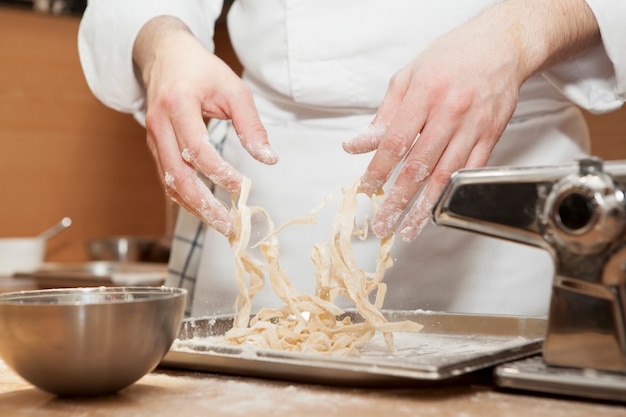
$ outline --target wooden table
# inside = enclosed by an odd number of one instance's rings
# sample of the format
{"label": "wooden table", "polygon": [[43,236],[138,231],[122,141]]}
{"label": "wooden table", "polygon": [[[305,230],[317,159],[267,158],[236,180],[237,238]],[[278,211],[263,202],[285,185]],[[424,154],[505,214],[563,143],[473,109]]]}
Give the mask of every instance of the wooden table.
{"label": "wooden table", "polygon": [[600,416],[605,417],[626,416],[626,405],[499,391],[488,384],[460,385],[436,388],[396,389],[358,389],[312,385],[203,373],[158,369],[116,395],[102,397],[77,399],[59,398],[34,388],[10,370],[0,360],[0,416],[13,417],[29,416],[64,417],[100,416],[104,417],[241,416],[353,416],[357,417],[374,416],[380,417],[391,416],[456,416],[460,417],[519,416],[581,417]]}
{"label": "wooden table", "polygon": [[34,290],[39,289],[36,282],[32,279],[22,278],[16,278],[5,276],[0,275],[0,293],[14,292],[17,291]]}

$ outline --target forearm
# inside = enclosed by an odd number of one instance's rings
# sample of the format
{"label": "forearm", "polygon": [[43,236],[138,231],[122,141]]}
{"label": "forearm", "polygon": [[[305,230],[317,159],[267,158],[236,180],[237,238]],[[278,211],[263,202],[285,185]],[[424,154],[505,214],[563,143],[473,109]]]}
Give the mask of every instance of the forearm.
{"label": "forearm", "polygon": [[518,53],[518,73],[523,80],[538,72],[575,56],[581,53],[600,41],[600,33],[594,16],[584,0],[506,0],[484,11],[479,18],[506,35],[507,41]]}

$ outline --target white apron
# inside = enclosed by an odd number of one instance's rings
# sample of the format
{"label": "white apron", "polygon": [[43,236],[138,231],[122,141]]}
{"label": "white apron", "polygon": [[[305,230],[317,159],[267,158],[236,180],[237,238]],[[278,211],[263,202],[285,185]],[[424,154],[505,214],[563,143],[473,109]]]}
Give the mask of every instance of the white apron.
{"label": "white apron", "polygon": [[[254,182],[250,203],[265,207],[276,223],[304,215],[339,185],[348,185],[363,172],[371,155],[346,155],[340,143],[365,129],[384,94],[390,77],[437,37],[462,23],[498,0],[236,0],[227,19],[233,45],[246,70],[246,80],[250,84],[271,141],[281,158],[278,166],[263,166],[244,152],[231,130],[225,143],[224,156]],[[541,315],[546,314],[552,273],[551,259],[538,249],[434,226],[426,228],[416,241],[406,244],[398,239],[393,253],[396,264],[386,277],[390,288],[385,307],[484,313]],[[579,57],[547,71],[523,85],[516,114],[491,158],[490,165],[539,165],[573,161],[588,149],[588,134],[580,113],[572,107],[570,100],[591,111],[604,112],[620,108],[626,96],[625,25],[626,1],[587,0],[600,26],[603,43]],[[136,76],[132,61],[133,42],[141,27],[154,16],[167,15],[179,17],[208,49],[213,50],[213,27],[222,5],[222,0],[90,0],[79,29],[78,48],[87,83],[100,100],[114,109],[131,113],[143,123],[145,112],[145,91]],[[224,237],[201,227],[199,221],[181,212],[170,267],[169,284],[196,287],[192,314],[197,315],[232,311],[235,300],[232,254]],[[302,292],[314,289],[310,253],[313,242],[327,238],[330,207],[316,226],[296,226],[281,234],[282,264]],[[373,240],[359,247],[364,265],[373,263]],[[269,293],[257,297],[257,307],[273,302]]]}
{"label": "white apron", "polygon": [[[430,224],[414,242],[406,243],[397,238],[393,252],[394,266],[385,277],[389,287],[384,308],[415,309],[470,313],[538,315],[547,314],[553,268],[552,261],[547,253],[538,249]],[[273,147],[282,158],[276,166],[266,166],[254,160],[244,151],[231,126],[223,146],[223,156],[252,181],[252,190],[248,203],[265,208],[277,226],[288,220],[306,215],[340,185],[348,186],[363,173],[372,155],[350,155],[342,150],[341,143],[364,129],[372,118],[371,114],[323,119],[294,120],[284,114],[284,104],[278,105],[258,96],[257,103]],[[587,132],[581,113],[572,106],[555,106],[554,112],[539,116],[530,111],[513,121],[492,156],[492,165],[538,165],[568,162],[584,155],[587,144]],[[192,312],[193,316],[228,313],[233,311],[237,290],[235,285],[233,255],[226,238],[208,227],[200,260]],[[300,292],[313,293],[315,286],[314,266],[309,257],[314,243],[327,239],[335,207],[331,205],[320,213],[318,223],[314,225],[294,225],[279,234],[281,246],[281,264]],[[372,236],[365,242],[355,241],[355,251],[361,266],[372,271],[376,260],[377,239]],[[279,304],[269,285],[255,297],[255,309]],[[217,195],[229,202],[231,197],[218,190]],[[365,212],[370,212],[365,199],[359,207]],[[258,227],[258,238],[264,234],[264,228]]]}

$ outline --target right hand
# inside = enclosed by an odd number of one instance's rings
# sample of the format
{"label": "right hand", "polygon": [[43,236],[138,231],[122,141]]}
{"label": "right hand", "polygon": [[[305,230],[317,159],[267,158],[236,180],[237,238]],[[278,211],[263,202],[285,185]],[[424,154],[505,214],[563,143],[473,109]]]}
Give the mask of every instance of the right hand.
{"label": "right hand", "polygon": [[462,168],[475,168],[484,166],[515,110],[521,85],[528,77],[580,53],[600,42],[600,33],[595,17],[584,0],[555,0],[549,1],[507,0],[494,4],[473,18],[437,39],[395,75],[370,127],[366,132],[344,143],[344,149],[352,154],[376,151],[361,181],[362,190],[370,195],[381,189],[397,169],[397,174],[372,222],[372,230],[379,237],[389,236],[398,227],[400,237],[406,241],[413,241],[432,217],[432,210],[453,173]]}
{"label": "right hand", "polygon": [[279,159],[269,145],[266,131],[260,120],[250,92],[240,78],[223,61],[206,49],[179,19],[164,16],[153,19],[142,28],[135,43],[133,57],[142,77],[146,91],[146,114],[147,142],[156,162],[157,168],[167,194],[170,198],[224,235],[229,236],[234,232],[235,226],[228,209],[197,176],[196,172],[202,173],[216,185],[234,194],[240,193],[242,177],[231,165],[224,161],[208,141],[205,118],[231,119],[242,144],[252,157],[265,164],[275,164]]}

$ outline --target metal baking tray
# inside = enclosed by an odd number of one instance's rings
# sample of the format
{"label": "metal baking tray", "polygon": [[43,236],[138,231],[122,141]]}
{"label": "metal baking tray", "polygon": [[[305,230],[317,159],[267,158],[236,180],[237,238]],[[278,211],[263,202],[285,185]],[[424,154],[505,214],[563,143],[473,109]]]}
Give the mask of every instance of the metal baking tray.
{"label": "metal baking tray", "polygon": [[39,269],[32,272],[19,272],[14,274],[14,278],[25,278],[33,280],[39,288],[58,288],[104,286],[133,286],[138,285],[155,286],[162,285],[166,277],[167,271],[167,264],[132,262],[102,261],[69,264],[46,264]]}
{"label": "metal baking tray", "polygon": [[[391,321],[412,320],[425,326],[419,333],[394,333],[396,350],[393,354],[388,352],[381,336],[377,335],[362,348],[360,357],[333,357],[325,355],[297,353],[255,348],[251,346],[229,346],[212,344],[211,337],[224,335],[232,326],[233,316],[222,316],[184,319],[178,337],[162,361],[160,366],[230,374],[334,385],[369,386],[412,385],[446,383],[462,379],[499,364],[540,353],[546,330],[546,318],[471,315],[417,311],[384,311],[385,316]],[[357,313],[348,312],[354,322],[362,321]]]}
{"label": "metal baking tray", "polygon": [[496,384],[501,387],[553,394],[572,396],[594,399],[626,402],[626,373],[610,372],[591,369],[548,366],[540,355],[533,357],[515,361],[497,366],[494,372]]}

